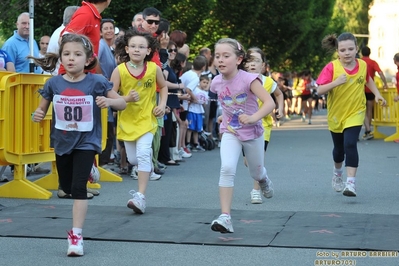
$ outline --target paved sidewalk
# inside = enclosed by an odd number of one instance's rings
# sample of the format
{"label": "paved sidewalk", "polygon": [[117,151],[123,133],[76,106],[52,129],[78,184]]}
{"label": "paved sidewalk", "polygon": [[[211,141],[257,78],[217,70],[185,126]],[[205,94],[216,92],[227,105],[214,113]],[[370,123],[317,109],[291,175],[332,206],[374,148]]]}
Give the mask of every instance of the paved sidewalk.
{"label": "paved sidewalk", "polygon": [[[232,215],[234,217],[235,210],[246,210],[264,212],[266,216],[268,211],[319,212],[369,214],[399,214],[397,203],[399,198],[398,187],[399,167],[398,152],[399,144],[380,140],[359,141],[358,145],[360,161],[357,177],[357,198],[349,198],[333,191],[331,187],[332,161],[332,141],[325,122],[325,110],[312,118],[312,126],[301,122],[298,118],[287,121],[278,128],[274,128],[266,157],[266,162],[268,173],[274,184],[276,196],[260,205],[252,205],[249,198],[252,182],[244,165],[239,162],[235,184]],[[393,255],[386,253],[369,253],[369,251],[354,253],[348,250],[325,250],[301,248],[243,247],[236,246],[165,244],[153,242],[97,241],[85,241],[85,256],[80,258],[66,258],[67,243],[66,239],[0,237],[0,265],[52,265],[174,265],[277,265],[282,266],[301,265],[333,265],[332,260],[338,258],[342,265],[389,265],[399,265],[397,252],[395,257],[373,257],[373,255]],[[218,182],[220,163],[218,148],[214,150],[195,154],[179,166],[169,166],[161,180],[149,182],[147,193],[147,210],[154,207],[207,209],[216,215],[220,212],[218,189]],[[129,196],[129,189],[137,189],[137,181],[125,176],[122,183],[102,183],[101,195],[88,202],[90,206],[125,206]],[[58,199],[54,190],[51,200],[33,200],[0,198],[0,204],[6,207],[18,206],[28,203],[56,205],[63,204],[71,206],[72,200]],[[6,222],[2,217],[0,212],[0,226]],[[392,239],[399,239],[399,235],[392,235]],[[213,217],[206,217],[210,223]],[[84,228],[90,228],[89,221]],[[163,224],[160,220],[159,227]]]}

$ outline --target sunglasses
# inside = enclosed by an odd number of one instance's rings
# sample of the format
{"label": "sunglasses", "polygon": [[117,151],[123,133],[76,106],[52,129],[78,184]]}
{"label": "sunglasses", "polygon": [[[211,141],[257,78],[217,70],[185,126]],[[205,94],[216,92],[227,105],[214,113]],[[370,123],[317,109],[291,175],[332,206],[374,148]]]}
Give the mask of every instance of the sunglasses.
{"label": "sunglasses", "polygon": [[150,25],[155,23],[155,25],[159,25],[160,24],[160,20],[146,20],[147,23],[150,24]]}
{"label": "sunglasses", "polygon": [[175,48],[173,49],[168,49],[169,54],[170,53],[175,52],[176,54],[178,50]]}

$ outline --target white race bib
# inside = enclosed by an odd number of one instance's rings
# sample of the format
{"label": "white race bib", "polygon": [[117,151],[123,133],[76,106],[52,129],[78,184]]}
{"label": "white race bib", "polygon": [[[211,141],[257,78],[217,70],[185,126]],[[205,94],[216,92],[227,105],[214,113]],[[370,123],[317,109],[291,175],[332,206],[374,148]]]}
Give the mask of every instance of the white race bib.
{"label": "white race bib", "polygon": [[71,96],[55,95],[53,98],[53,105],[55,113],[56,121],[55,128],[60,130],[71,131],[76,131],[87,132],[93,130],[93,108],[94,100],[92,95],[75,96]]}

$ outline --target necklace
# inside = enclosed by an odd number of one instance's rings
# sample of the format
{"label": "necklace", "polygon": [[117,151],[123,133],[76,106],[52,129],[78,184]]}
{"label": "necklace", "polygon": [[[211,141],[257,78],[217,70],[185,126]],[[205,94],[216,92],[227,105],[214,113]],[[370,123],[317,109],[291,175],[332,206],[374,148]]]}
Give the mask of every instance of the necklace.
{"label": "necklace", "polygon": [[133,64],[130,60],[129,63],[128,61],[129,65],[135,69],[136,69],[144,64],[143,63],[142,61],[141,63],[136,65],[137,64]]}

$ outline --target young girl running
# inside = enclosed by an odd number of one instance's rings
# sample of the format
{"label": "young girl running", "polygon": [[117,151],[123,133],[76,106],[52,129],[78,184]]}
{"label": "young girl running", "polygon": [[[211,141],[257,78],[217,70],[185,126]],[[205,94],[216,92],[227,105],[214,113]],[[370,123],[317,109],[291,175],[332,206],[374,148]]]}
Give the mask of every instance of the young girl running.
{"label": "young girl running", "polygon": [[[284,113],[284,99],[283,94],[279,88],[277,87],[277,83],[270,77],[265,76],[261,74],[262,70],[265,66],[266,58],[264,53],[259,47],[253,47],[247,50],[247,58],[245,67],[248,72],[258,74],[259,79],[262,81],[263,87],[267,92],[271,94],[273,93],[276,99],[278,109],[277,118],[283,117]],[[272,117],[269,113],[268,115],[262,118],[262,123],[264,130],[264,151],[266,152],[270,138],[273,125],[273,121]],[[258,182],[254,180],[254,185],[252,191],[250,192],[251,202],[253,204],[261,204],[262,200],[260,187]],[[249,165],[248,164],[244,153],[244,161],[245,165]],[[259,107],[263,104],[259,99],[258,101]]]}
{"label": "young girl running", "polygon": [[[128,160],[133,165],[138,165],[138,191],[130,190],[133,198],[128,201],[127,206],[132,209],[136,213],[143,214],[146,208],[145,193],[152,168],[152,141],[158,126],[157,117],[163,117],[165,112],[168,90],[161,68],[154,63],[150,61],[157,47],[157,41],[148,33],[133,30],[125,32],[124,40],[117,44],[115,49],[116,54],[120,55],[121,64],[115,69],[110,79],[114,84],[113,89],[121,94],[127,103],[126,109],[118,113],[117,132],[117,139],[124,141]],[[160,88],[160,97],[158,107],[156,104],[156,87]]]}
{"label": "young girl running", "polygon": [[[211,91],[217,94],[222,107],[222,116],[218,118],[219,122],[221,119],[220,132],[223,133],[220,147],[221,165],[219,184],[219,189],[221,209],[221,215],[211,223],[211,230],[223,233],[234,233],[230,214],[233,194],[234,180],[238,161],[243,148],[248,160],[248,166],[251,177],[259,183],[263,196],[269,198],[273,196],[272,182],[267,176],[267,172],[264,166],[264,149],[263,130],[261,119],[273,110],[275,106],[274,102],[270,95],[263,87],[258,74],[249,73],[242,70],[244,66],[245,51],[239,42],[229,38],[219,39],[215,46],[215,63],[221,74],[215,77],[211,85]],[[264,103],[259,109],[258,107],[258,98]]]}
{"label": "young girl running", "polygon": [[71,194],[73,199],[73,228],[68,233],[68,256],[80,256],[84,255],[82,231],[88,207],[86,186],[90,175],[95,155],[101,153],[101,109],[110,107],[119,111],[126,107],[126,102],[112,88],[112,84],[103,76],[84,72],[95,68],[98,59],[93,55],[93,46],[86,36],[74,34],[65,34],[61,40],[59,55],[48,52],[44,58],[33,58],[36,64],[40,65],[45,71],[53,72],[59,59],[66,72],[64,75],[60,75],[50,78],[39,92],[42,96],[39,106],[32,115],[32,120],[39,123],[45,116],[51,102],[53,103],[51,137],[51,146],[55,149],[56,163],[60,184],[66,194]]}
{"label": "young girl running", "polygon": [[[364,120],[366,107],[366,100],[364,92],[365,83],[375,96],[375,100],[384,106],[386,102],[379,92],[373,80],[367,73],[367,64],[362,60],[356,59],[356,54],[358,50],[356,38],[350,33],[343,33],[337,37],[334,35],[327,35],[322,41],[322,47],[331,52],[337,52],[339,58],[325,65],[317,80],[318,87],[317,91],[319,95],[327,93],[328,126],[332,136],[333,144],[333,156],[334,166],[332,182],[332,186],[335,191],[339,192],[343,191],[343,196],[356,196],[355,179],[359,160],[357,146],[358,137]],[[347,181],[345,185],[342,178],[343,170],[342,168],[344,160],[347,174]]]}

